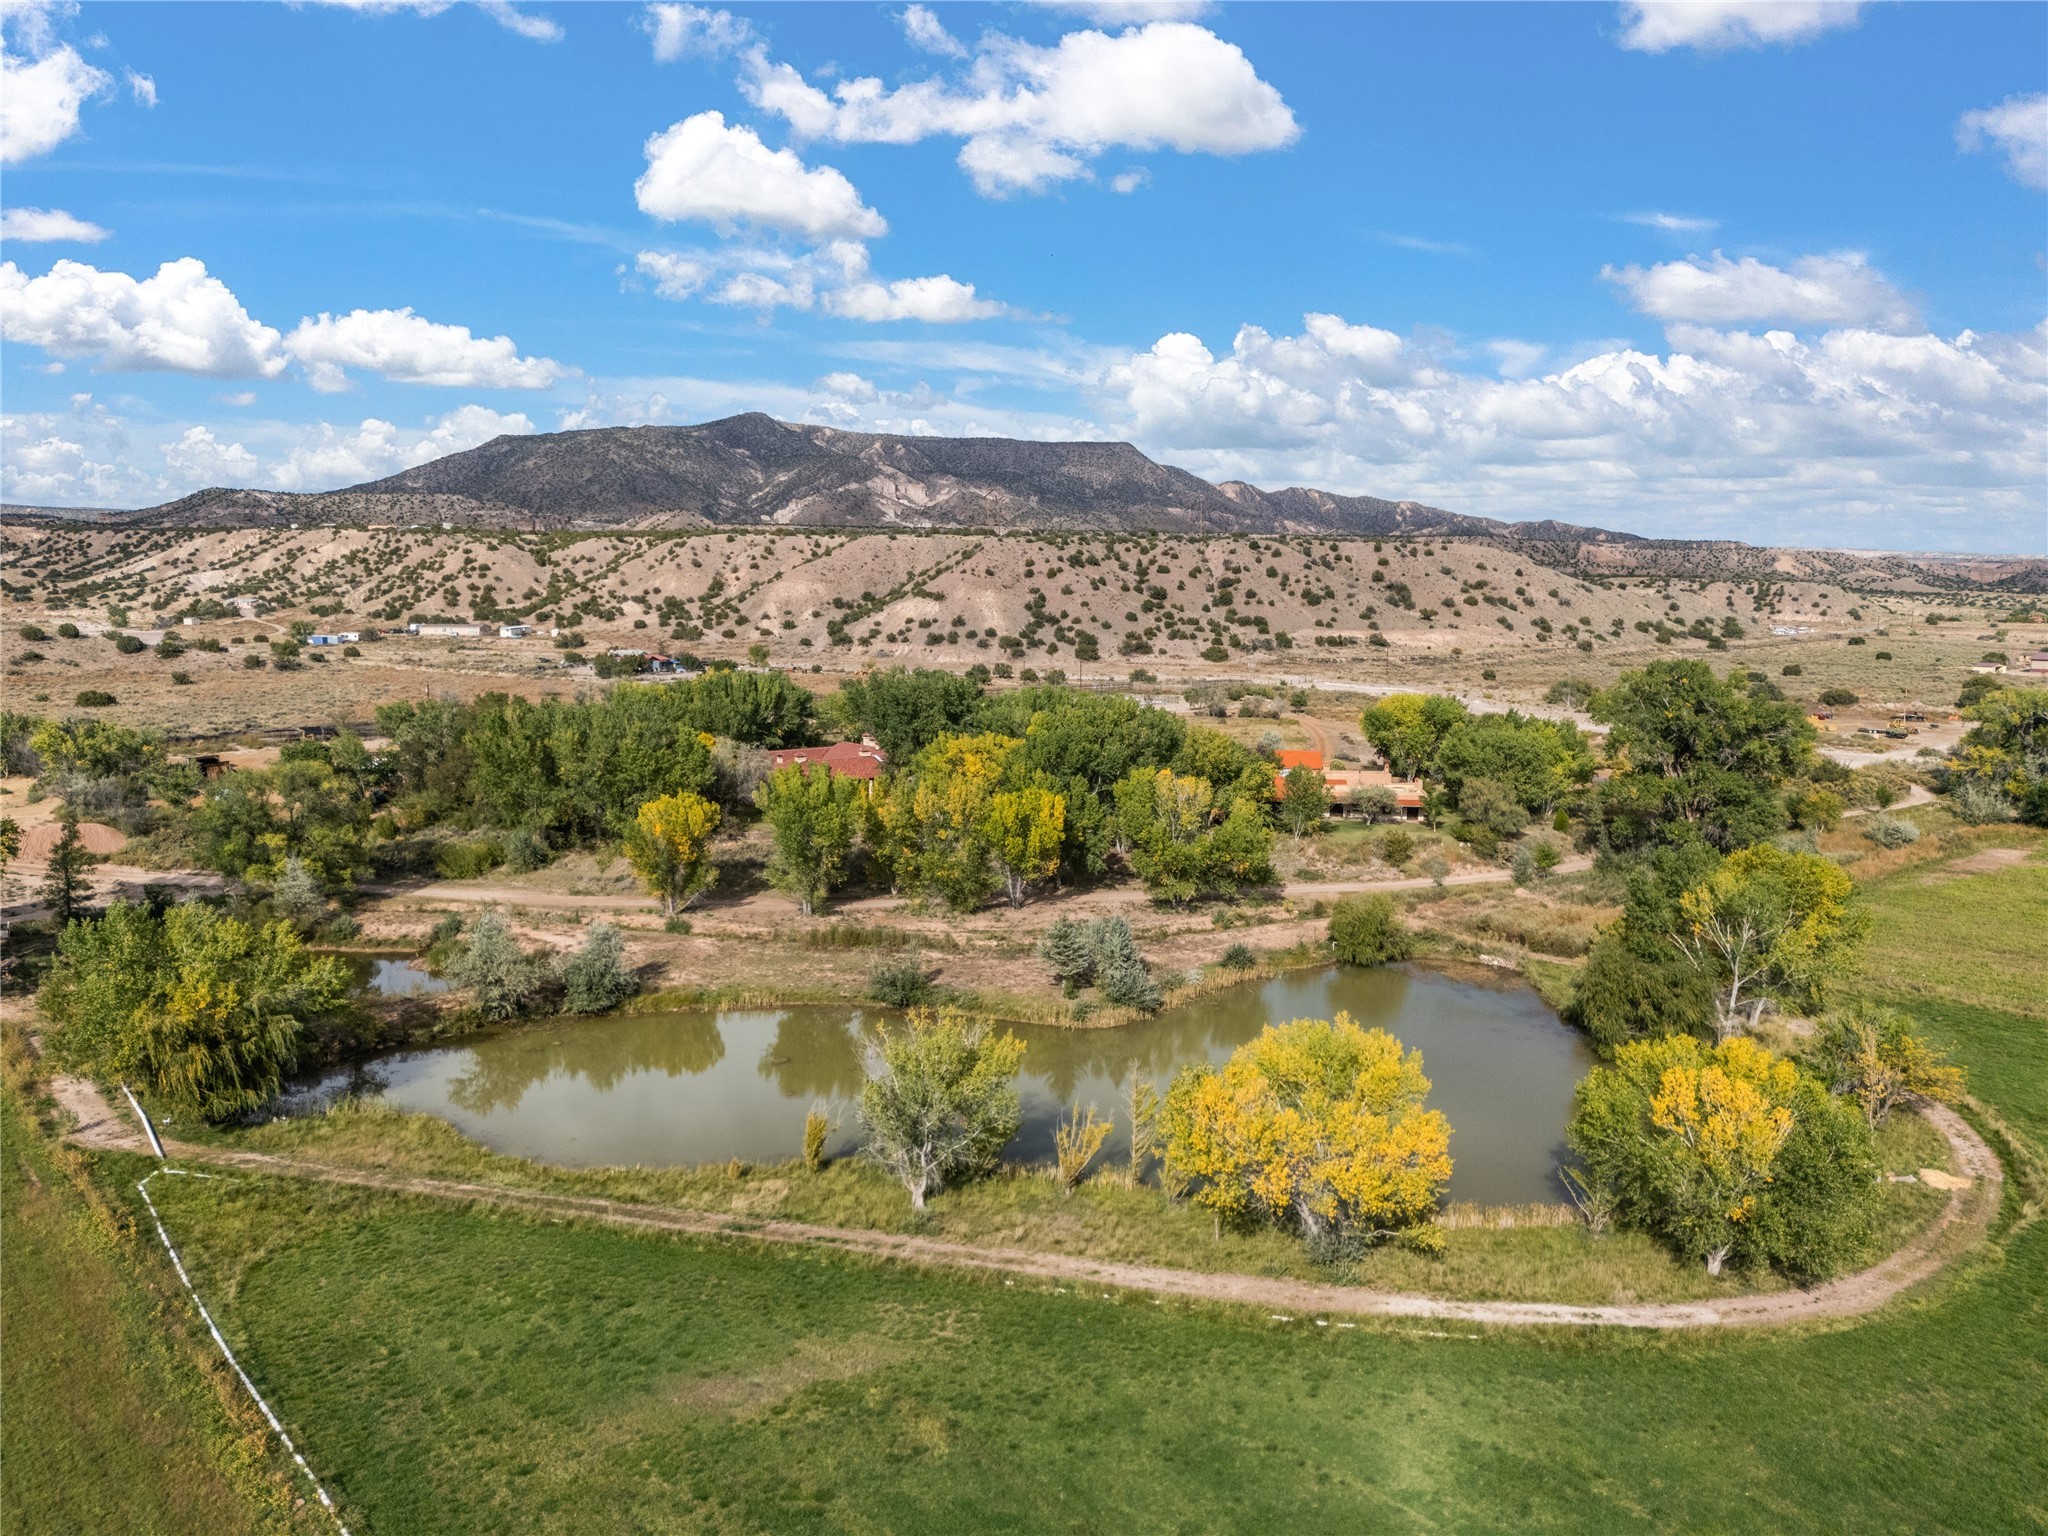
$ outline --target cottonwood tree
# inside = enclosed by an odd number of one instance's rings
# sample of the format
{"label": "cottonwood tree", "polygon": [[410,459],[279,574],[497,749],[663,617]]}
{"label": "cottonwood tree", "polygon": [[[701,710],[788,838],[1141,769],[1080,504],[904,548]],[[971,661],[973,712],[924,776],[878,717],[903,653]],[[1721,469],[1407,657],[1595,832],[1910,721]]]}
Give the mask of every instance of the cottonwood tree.
{"label": "cottonwood tree", "polygon": [[1447,696],[1399,693],[1388,696],[1361,714],[1361,732],[1385,758],[1392,772],[1401,777],[1417,777],[1429,770],[1439,748],[1450,732],[1470,719],[1469,711],[1457,700]]}
{"label": "cottonwood tree", "polygon": [[1709,1047],[1689,1035],[1622,1044],[1612,1067],[1596,1068],[1580,1084],[1567,1134],[1589,1187],[1610,1201],[1621,1222],[1659,1236],[1718,1276],[1731,1257],[1777,1267],[1802,1280],[1827,1275],[1852,1255],[1867,1232],[1875,1200],[1877,1163],[1871,1133],[1861,1116],[1812,1075],[1743,1037]]}
{"label": "cottonwood tree", "polygon": [[1715,1031],[1722,1040],[1756,1023],[1768,996],[1786,995],[1805,1007],[1818,1007],[1831,983],[1850,967],[1870,924],[1867,912],[1851,906],[1852,882],[1839,865],[1819,855],[1788,851],[1766,844],[1740,850],[1678,899],[1678,924],[1670,937],[1695,968],[1711,978],[1715,986]]}
{"label": "cottonwood tree", "polygon": [[1004,882],[995,864],[987,830],[991,804],[1003,786],[1006,768],[1019,743],[1013,738],[987,733],[973,736],[944,736],[928,745],[891,784],[890,791],[877,808],[883,852],[901,888],[912,893],[933,891],[956,910],[969,911],[983,904]]}
{"label": "cottonwood tree", "polygon": [[1207,1065],[1182,1071],[1167,1095],[1164,1117],[1166,1164],[1176,1178],[1191,1183],[1194,1199],[1223,1219],[1261,1219],[1292,1226],[1306,1238],[1333,1237],[1360,1240],[1397,1233],[1425,1247],[1440,1246],[1441,1237],[1429,1223],[1452,1171],[1447,1120],[1424,1104],[1430,1088],[1419,1051],[1407,1050],[1384,1030],[1363,1028],[1342,1012],[1333,1020],[1304,1019],[1273,1027],[1235,1052],[1220,1071]]}
{"label": "cottonwood tree", "polygon": [[722,820],[717,805],[696,793],[682,792],[643,803],[623,843],[626,857],[652,893],[663,901],[668,916],[673,918],[699,894],[715,882],[717,872],[708,859],[708,843]]}
{"label": "cottonwood tree", "polygon": [[949,1013],[917,1012],[900,1028],[884,1027],[867,1049],[858,1108],[868,1136],[866,1154],[906,1187],[913,1209],[924,1210],[929,1194],[990,1171],[1020,1123],[1020,1100],[1013,1081],[1025,1045],[1010,1034],[992,1035],[982,1023]]}
{"label": "cottonwood tree", "polygon": [[1002,878],[1010,906],[1021,907],[1032,884],[1054,877],[1059,867],[1064,834],[1066,805],[1063,796],[1036,784],[1020,790],[1000,792],[991,797],[980,827],[993,865]]}
{"label": "cottonwood tree", "polygon": [[770,882],[796,900],[802,916],[813,916],[833,890],[844,884],[863,818],[861,784],[822,765],[796,765],[770,774],[753,796],[774,836],[774,851],[767,866]]}

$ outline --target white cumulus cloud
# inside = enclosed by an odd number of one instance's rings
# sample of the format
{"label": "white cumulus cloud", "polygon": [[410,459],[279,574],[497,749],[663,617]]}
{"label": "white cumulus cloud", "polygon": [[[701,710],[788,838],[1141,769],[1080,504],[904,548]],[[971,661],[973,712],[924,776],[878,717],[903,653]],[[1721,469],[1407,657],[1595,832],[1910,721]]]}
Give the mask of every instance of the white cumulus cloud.
{"label": "white cumulus cloud", "polygon": [[128,68],[124,75],[134,101],[143,107],[153,109],[158,105],[158,92],[153,77]]}
{"label": "white cumulus cloud", "polygon": [[24,243],[60,242],[95,243],[108,238],[110,231],[98,225],[76,217],[65,211],[21,206],[0,210],[0,241],[18,241]]}
{"label": "white cumulus cloud", "polygon": [[323,423],[305,432],[281,459],[264,465],[261,474],[266,487],[287,490],[329,490],[380,478],[448,454],[472,448],[505,434],[522,435],[535,431],[533,422],[522,413],[504,414],[473,403],[429,420],[424,429],[406,429],[379,418],[367,418],[351,431]]}
{"label": "white cumulus cloud", "polygon": [[[507,0],[475,0],[476,9],[514,34],[536,41],[552,42],[561,40],[564,34],[560,26],[545,17],[521,11]],[[437,16],[453,8],[454,0],[310,0],[310,2],[370,15],[406,13],[422,17]]]}
{"label": "white cumulus cloud", "polygon": [[76,132],[83,103],[113,85],[110,75],[85,61],[76,50],[66,44],[31,60],[0,46],[0,163],[15,164],[48,152]]}
{"label": "white cumulus cloud", "polygon": [[[2048,475],[2048,442],[2038,428],[2048,407],[2048,328],[2010,336],[1903,334],[1848,326],[1814,335],[1675,326],[1664,355],[1624,347],[1601,351],[1539,376],[1500,378],[1448,369],[1413,342],[1332,316],[1308,316],[1299,335],[1277,338],[1247,326],[1220,357],[1192,334],[1172,334],[1104,369],[1092,386],[1104,420],[1154,455],[1207,475],[1412,498],[1463,511],[1510,518],[1549,517],[1680,537],[1725,536],[1917,548],[2033,549],[2040,543],[2039,487]],[[1509,349],[1498,354],[1511,368],[1534,360]]]}
{"label": "white cumulus cloud", "polygon": [[259,470],[259,457],[239,442],[221,442],[207,426],[193,425],[173,442],[164,445],[161,451],[166,468],[174,478],[204,486],[220,485],[248,486]]}
{"label": "white cumulus cloud", "polygon": [[1976,151],[1989,146],[2004,155],[2010,176],[2027,187],[2048,190],[2048,93],[2012,96],[1994,107],[1964,113],[1957,125],[1957,144],[1963,151]]}
{"label": "white cumulus cloud", "polygon": [[1620,9],[1623,28],[1620,46],[1635,51],[1662,53],[1684,46],[1708,53],[1807,42],[1830,31],[1855,25],[1860,18],[1860,0],[1625,0]]}
{"label": "white cumulus cloud", "polygon": [[1776,322],[1803,327],[1849,325],[1901,329],[1917,324],[1915,307],[1857,252],[1801,257],[1784,269],[1748,256],[1733,261],[1717,251],[1708,259],[1689,258],[1650,266],[1606,267],[1601,276],[1621,288],[1637,311],[1663,321],[1717,324]]}
{"label": "white cumulus cloud", "polygon": [[638,205],[645,213],[667,221],[700,220],[726,231],[743,224],[817,239],[879,236],[887,230],[885,220],[865,204],[851,182],[831,166],[807,167],[794,151],[769,149],[749,127],[727,124],[719,111],[707,111],[691,116],[650,137],[645,146],[647,169],[634,185]]}
{"label": "white cumulus cloud", "polygon": [[978,297],[974,286],[941,274],[933,276],[882,282],[867,280],[853,283],[830,294],[826,308],[842,317],[866,321],[914,320],[937,324],[950,324],[1010,314],[1008,305]]}
{"label": "white cumulus cloud", "polygon": [[927,79],[892,89],[872,76],[841,81],[829,95],[758,47],[749,54],[742,88],[757,107],[784,117],[800,135],[843,142],[913,143],[936,135],[963,139],[959,162],[984,194],[996,196],[1032,190],[1087,174],[1091,159],[1112,148],[1234,155],[1285,147],[1299,136],[1299,125],[1278,91],[1259,76],[1242,50],[1199,25],[1156,20],[1114,35],[1092,29],[1070,33],[1048,48],[988,33],[960,82]]}
{"label": "white cumulus cloud", "polygon": [[371,371],[395,382],[466,388],[548,388],[567,370],[549,358],[522,357],[509,336],[476,337],[464,326],[434,323],[406,308],[370,311],[359,309],[338,317],[325,313],[304,320],[283,341],[285,351],[306,370],[314,389],[331,393],[349,388],[348,369]]}
{"label": "white cumulus cloud", "polygon": [[41,348],[62,359],[89,359],[97,368],[119,371],[165,371],[225,377],[276,377],[286,366],[278,331],[251,318],[230,290],[196,258],[166,261],[153,276],[142,279],[62,259],[44,277],[27,277],[11,261],[0,263],[0,338]]}

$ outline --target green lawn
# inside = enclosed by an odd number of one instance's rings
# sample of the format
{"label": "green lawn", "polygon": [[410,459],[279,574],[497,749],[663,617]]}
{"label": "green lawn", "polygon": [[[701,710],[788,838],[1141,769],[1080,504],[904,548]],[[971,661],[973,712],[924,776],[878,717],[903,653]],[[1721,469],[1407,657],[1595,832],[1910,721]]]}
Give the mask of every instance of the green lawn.
{"label": "green lawn", "polygon": [[157,1300],[141,1287],[112,1230],[81,1196],[14,1098],[0,1095],[0,1394],[0,1530],[56,1536],[230,1536],[244,1532],[316,1529],[282,1515],[289,1499],[245,1425],[233,1424],[192,1353],[173,1342]]}
{"label": "green lawn", "polygon": [[365,1531],[1397,1531],[1402,1530],[2019,1531],[2048,1518],[2039,1457],[2048,1393],[2047,1228],[2030,1228],[2002,1265],[1984,1265],[1924,1301],[1836,1331],[1699,1338],[1363,1325],[1350,1329],[861,1263],[830,1254],[676,1241],[284,1182],[178,1184],[164,1202],[247,1356]]}
{"label": "green lawn", "polygon": [[2024,862],[1960,873],[1954,860],[1910,868],[1873,883],[1867,890],[1875,922],[1867,959],[1867,973],[1895,996],[1971,1004],[2048,1019],[2048,853],[2037,836]]}

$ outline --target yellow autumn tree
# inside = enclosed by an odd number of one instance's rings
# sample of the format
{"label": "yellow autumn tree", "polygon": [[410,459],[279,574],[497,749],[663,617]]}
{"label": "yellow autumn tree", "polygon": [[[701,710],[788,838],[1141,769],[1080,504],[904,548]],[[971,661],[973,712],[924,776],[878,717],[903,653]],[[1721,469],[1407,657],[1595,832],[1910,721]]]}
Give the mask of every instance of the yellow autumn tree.
{"label": "yellow autumn tree", "polygon": [[1030,884],[1052,877],[1058,871],[1065,830],[1065,797],[1036,784],[1020,790],[1000,792],[990,798],[981,829],[993,863],[1002,878],[1011,907],[1022,907]]}
{"label": "yellow autumn tree", "polygon": [[716,881],[716,871],[708,859],[708,843],[720,824],[720,811],[714,803],[695,793],[683,792],[643,802],[624,841],[625,855],[653,894],[662,900],[670,918]]}
{"label": "yellow autumn tree", "polygon": [[1596,1068],[1580,1085],[1567,1135],[1587,1185],[1610,1195],[1622,1222],[1656,1233],[1718,1275],[1728,1260],[1771,1264],[1803,1278],[1829,1274],[1854,1252],[1867,1233],[1877,1166],[1871,1132],[1856,1109],[1801,1066],[1740,1035],[1710,1047],[1688,1034],[1620,1045],[1611,1068]]}
{"label": "yellow autumn tree", "polygon": [[1436,1229],[1429,1224],[1451,1172],[1448,1123],[1440,1112],[1424,1107],[1430,1087],[1419,1051],[1407,1050],[1385,1030],[1363,1028],[1344,1012],[1332,1020],[1304,1019],[1268,1028],[1221,1067],[1189,1068],[1173,1083],[1163,1115],[1169,1177],[1190,1185],[1194,1199],[1224,1218],[1274,1221],[1297,1228],[1307,1239],[1360,1239],[1399,1234],[1428,1249],[1441,1246]]}
{"label": "yellow autumn tree", "polygon": [[877,810],[882,851],[901,889],[914,893],[934,891],[956,910],[971,910],[989,898],[1002,883],[989,841],[989,816],[1011,755],[1021,743],[1013,737],[983,734],[942,736],[922,749],[896,778]]}

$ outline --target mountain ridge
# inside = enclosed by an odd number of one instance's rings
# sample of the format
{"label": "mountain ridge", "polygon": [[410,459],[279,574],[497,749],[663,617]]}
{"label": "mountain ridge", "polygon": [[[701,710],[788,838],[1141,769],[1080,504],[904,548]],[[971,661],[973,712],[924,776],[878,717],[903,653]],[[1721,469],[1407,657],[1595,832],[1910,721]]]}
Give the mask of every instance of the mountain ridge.
{"label": "mountain ridge", "polygon": [[1060,529],[1105,532],[1424,534],[1634,542],[1639,536],[1548,520],[1519,524],[1461,514],[1420,503],[1294,487],[1269,492],[1239,480],[1218,484],[1152,459],[1130,443],[1109,441],[1044,442],[1006,438],[901,436],[785,422],[756,411],[696,425],[595,428],[544,434],[508,435],[385,477],[325,493],[215,487],[123,515],[123,520],[148,524],[235,526],[283,523],[428,522],[585,530],[768,526]]}

